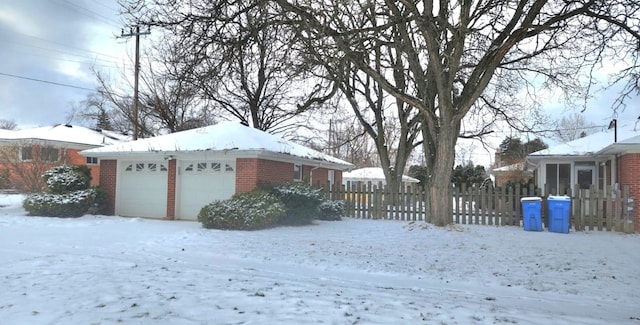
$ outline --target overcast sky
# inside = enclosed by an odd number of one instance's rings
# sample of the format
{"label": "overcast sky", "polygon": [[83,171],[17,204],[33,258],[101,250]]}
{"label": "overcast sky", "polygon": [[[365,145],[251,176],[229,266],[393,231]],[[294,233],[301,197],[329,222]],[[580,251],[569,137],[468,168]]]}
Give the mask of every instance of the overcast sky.
{"label": "overcast sky", "polygon": [[[124,26],[118,14],[117,0],[1,0],[0,5],[0,40],[4,41],[0,49],[0,119],[14,120],[22,128],[67,123],[73,105],[77,105],[97,86],[92,71],[92,67],[112,75],[118,75],[125,66],[132,72],[130,60],[134,50],[133,38],[127,40],[116,37]],[[611,108],[617,92],[613,91],[594,93],[584,113],[588,121],[597,125],[605,125],[614,117]],[[640,97],[635,97],[627,102],[628,107],[616,117],[622,121],[635,121],[640,114]],[[573,112],[556,99],[550,99],[545,106],[547,112],[555,118]],[[482,164],[493,156],[494,147],[484,151],[481,145],[477,144],[471,159]],[[492,142],[498,143],[507,136],[511,135],[509,130],[500,130],[494,134]],[[151,42],[150,38],[143,36],[141,43],[143,48]],[[89,122],[84,122],[74,119],[70,123],[91,126]],[[602,73],[607,73],[604,67]]]}
{"label": "overcast sky", "polygon": [[122,24],[117,14],[118,8],[116,0],[1,0],[0,5],[0,40],[4,43],[0,47],[0,119],[14,120],[21,128],[66,123],[71,111],[71,106],[83,100],[96,86],[95,79],[91,71],[92,67],[115,73],[128,63],[127,55],[133,52],[134,44],[132,40],[128,42],[115,37],[121,33]]}

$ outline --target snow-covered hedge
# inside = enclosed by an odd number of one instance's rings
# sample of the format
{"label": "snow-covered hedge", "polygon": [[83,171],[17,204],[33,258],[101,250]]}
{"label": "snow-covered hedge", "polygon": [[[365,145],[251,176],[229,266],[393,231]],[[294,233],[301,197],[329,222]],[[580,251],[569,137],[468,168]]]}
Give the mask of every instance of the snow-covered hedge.
{"label": "snow-covered hedge", "polygon": [[345,214],[345,202],[341,200],[324,200],[319,206],[320,215],[316,219],[333,221],[340,220]]}
{"label": "snow-covered hedge", "polygon": [[101,191],[96,188],[92,188],[61,194],[39,193],[27,195],[23,202],[23,206],[29,215],[57,217],[79,217],[90,211],[99,209],[100,203]]}
{"label": "snow-covered hedge", "polygon": [[315,188],[303,183],[290,183],[278,186],[273,189],[272,193],[281,200],[285,207],[286,211],[285,215],[279,219],[279,223],[285,225],[301,225],[311,223],[313,219],[318,217],[320,213],[318,208],[324,197],[322,189]]}
{"label": "snow-covered hedge", "polygon": [[66,165],[62,166],[54,167],[44,173],[43,177],[51,193],[60,194],[83,190],[89,188],[91,179],[90,170],[87,166],[75,166]]}
{"label": "snow-covered hedge", "polygon": [[280,202],[278,198],[264,191],[257,190],[247,193],[237,194],[228,200],[214,202],[202,208],[198,216],[198,221],[201,222],[204,228],[224,229],[233,230],[252,230],[263,229],[274,225],[285,212],[284,205]]}
{"label": "snow-covered hedge", "polygon": [[69,166],[65,165],[52,168],[45,172],[43,176],[50,193],[37,193],[26,196],[23,202],[23,206],[28,213],[35,216],[66,217],[78,217],[87,213],[96,214],[104,211],[106,194],[99,188],[89,188],[91,179],[90,170],[87,166]]}

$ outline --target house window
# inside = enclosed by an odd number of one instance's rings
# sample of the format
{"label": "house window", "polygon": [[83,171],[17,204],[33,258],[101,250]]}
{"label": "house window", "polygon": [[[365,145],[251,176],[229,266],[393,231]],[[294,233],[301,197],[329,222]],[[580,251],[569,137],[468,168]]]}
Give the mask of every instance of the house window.
{"label": "house window", "polygon": [[219,171],[221,170],[220,163],[214,163],[216,162],[212,163],[211,162],[211,167],[213,171]]}
{"label": "house window", "polygon": [[23,161],[28,161],[33,160],[32,153],[32,147],[30,146],[23,146],[25,147],[21,147],[20,156],[20,160]]}
{"label": "house window", "polygon": [[86,157],[86,164],[91,164],[95,165],[98,164],[98,158],[96,157]]}
{"label": "house window", "polygon": [[59,149],[50,147],[44,147],[40,149],[40,161],[49,162],[57,162],[59,159]]}
{"label": "house window", "polygon": [[298,181],[302,180],[302,165],[300,164],[294,164],[293,177],[294,181]]}
{"label": "house window", "polygon": [[568,189],[570,189],[571,169],[571,164],[546,164],[546,181],[547,193],[550,194],[562,195],[566,194]]}
{"label": "house window", "polygon": [[225,164],[225,171],[230,172],[234,171],[233,167],[231,165],[227,164]]}

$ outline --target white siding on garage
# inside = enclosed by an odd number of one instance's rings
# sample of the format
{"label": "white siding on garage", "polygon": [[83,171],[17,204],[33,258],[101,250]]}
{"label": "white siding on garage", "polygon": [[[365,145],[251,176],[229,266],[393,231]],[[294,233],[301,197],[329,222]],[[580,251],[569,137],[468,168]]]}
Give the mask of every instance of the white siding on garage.
{"label": "white siding on garage", "polygon": [[119,163],[118,172],[116,207],[115,213],[118,215],[131,217],[162,218],[166,217],[167,199],[168,169],[168,163],[165,161],[160,162],[146,161],[130,161]]}
{"label": "white siding on garage", "polygon": [[196,220],[201,208],[206,205],[216,200],[222,200],[230,198],[235,192],[235,181],[236,171],[235,160],[225,159],[209,159],[198,161],[178,161],[178,172],[176,214],[176,219],[191,220]]}

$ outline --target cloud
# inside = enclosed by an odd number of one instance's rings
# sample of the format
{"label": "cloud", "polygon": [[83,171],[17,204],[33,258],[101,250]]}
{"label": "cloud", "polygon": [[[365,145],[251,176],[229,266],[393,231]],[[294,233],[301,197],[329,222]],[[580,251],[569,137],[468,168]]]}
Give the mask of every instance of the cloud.
{"label": "cloud", "polygon": [[73,105],[86,98],[90,91],[69,87],[63,85],[95,89],[96,85],[91,70],[93,66],[99,69],[116,69],[117,64],[121,65],[126,54],[126,47],[115,40],[114,34],[119,32],[121,27],[117,13],[117,2],[52,0],[43,1],[3,0],[0,6],[0,37],[3,41],[0,64],[0,102],[2,106],[0,110],[0,118],[15,120],[21,127],[64,123]]}

